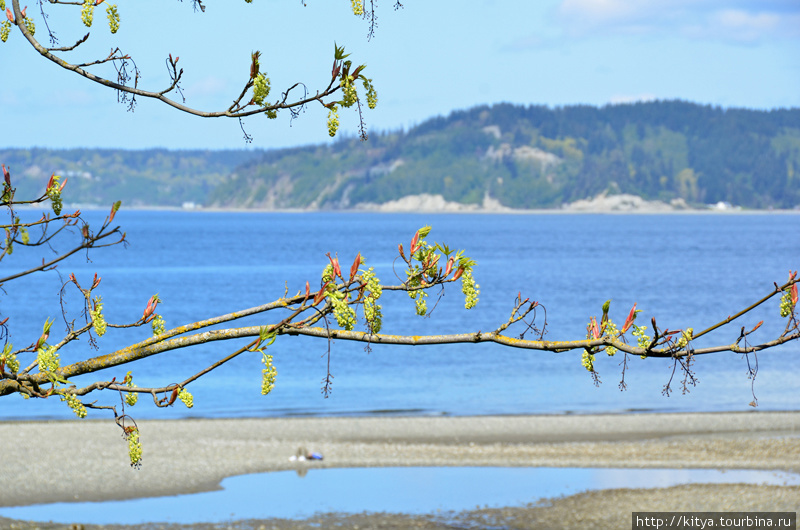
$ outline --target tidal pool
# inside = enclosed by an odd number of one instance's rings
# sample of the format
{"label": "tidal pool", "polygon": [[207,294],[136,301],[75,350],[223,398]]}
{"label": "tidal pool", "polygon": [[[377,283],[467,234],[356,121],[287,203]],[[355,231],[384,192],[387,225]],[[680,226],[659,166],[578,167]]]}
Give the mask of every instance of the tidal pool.
{"label": "tidal pool", "polygon": [[800,474],[770,471],[741,470],[681,469],[460,467],[396,467],[384,468],[311,469],[242,475],[222,480],[222,490],[203,493],[107,502],[59,503],[18,507],[0,508],[0,516],[17,519],[62,523],[107,524],[137,524],[149,522],[191,523],[204,522],[221,522],[240,519],[305,518],[317,513],[397,512],[414,514],[469,510],[478,507],[520,506],[547,498],[569,495],[589,490],[617,488],[652,488],[694,483],[738,483],[780,485],[800,485]]}

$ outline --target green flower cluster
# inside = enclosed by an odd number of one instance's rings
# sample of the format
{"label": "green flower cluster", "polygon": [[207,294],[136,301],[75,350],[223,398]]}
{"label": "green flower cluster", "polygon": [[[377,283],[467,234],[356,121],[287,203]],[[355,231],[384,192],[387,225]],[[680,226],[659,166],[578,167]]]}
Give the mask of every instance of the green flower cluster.
{"label": "green flower cluster", "polygon": [[363,271],[361,275],[366,285],[365,292],[370,293],[365,295],[364,304],[364,314],[367,327],[370,333],[379,333],[382,327],[382,318],[381,305],[376,303],[382,294],[382,288],[371,266],[367,271]]}
{"label": "green flower cluster", "polygon": [[333,137],[335,136],[339,126],[338,108],[335,105],[330,108],[328,115],[327,124],[329,136]]}
{"label": "green flower cluster", "polygon": [[262,106],[265,104],[265,100],[268,96],[270,92],[270,78],[265,77],[263,73],[259,73],[253,81],[253,101],[258,105]]}
{"label": "green flower cluster", "polygon": [[102,313],[103,306],[102,302],[102,298],[99,296],[94,299],[94,308],[90,312],[92,323],[94,330],[98,336],[103,336],[106,331],[107,324]]}
{"label": "green flower cluster", "polygon": [[21,237],[22,243],[23,245],[27,245],[29,242],[29,233],[27,229],[25,228],[20,228]]}
{"label": "green flower cluster", "polygon": [[374,110],[377,105],[378,98],[371,79],[363,78],[363,85],[366,91],[367,101],[368,107]]}
{"label": "green flower cluster", "polygon": [[273,364],[273,359],[272,355],[268,355],[265,353],[262,358],[262,361],[266,367],[262,370],[262,382],[261,391],[262,395],[268,395],[274,388],[277,375],[277,371]]}
{"label": "green flower cluster", "polygon": [[23,19],[24,25],[25,23],[26,28],[32,37],[35,33],[35,25],[33,21],[30,17],[24,17]]}
{"label": "green flower cluster", "polygon": [[61,396],[61,401],[66,401],[68,405],[79,418],[85,418],[87,414],[86,408],[83,404],[78,397],[70,393],[66,393]]}
{"label": "green flower cluster", "polygon": [[137,469],[141,467],[142,457],[142,447],[140,442],[139,431],[136,427],[129,431],[126,435],[129,447],[129,454],[131,466]]}
{"label": "green flower cluster", "polygon": [[415,311],[418,316],[425,316],[427,313],[427,301],[428,293],[424,291],[420,290],[409,293],[409,295],[415,302]]}
{"label": "green flower cluster", "polygon": [[478,302],[478,296],[480,292],[478,283],[477,285],[472,275],[472,268],[467,268],[462,275],[462,292],[465,296],[465,309],[472,309]]}
{"label": "green flower cluster", "polygon": [[594,359],[594,355],[588,351],[584,349],[581,360],[582,361],[582,365],[587,371],[592,372],[594,371],[593,364]]}
{"label": "green flower cluster", "polygon": [[682,348],[688,345],[689,341],[691,341],[693,337],[693,328],[688,328],[682,332],[680,339],[677,341],[676,346],[678,348]]}
{"label": "green flower cluster", "polygon": [[[428,261],[439,261],[430,258],[434,251],[434,247],[428,245],[424,239],[431,232],[431,227],[425,226],[418,231],[419,239],[417,243],[418,248],[411,258],[421,263],[428,259]],[[417,288],[426,285],[423,276],[426,272],[421,265],[416,264],[406,271],[407,278],[406,285],[411,288]],[[429,295],[423,290],[409,290],[408,296],[415,301],[415,311],[418,316],[425,316],[427,313],[427,304],[426,297]],[[431,267],[435,269],[435,264]]]}
{"label": "green flower cluster", "polygon": [[3,350],[2,354],[0,354],[0,361],[7,366],[12,373],[17,373],[19,369],[19,361],[16,356],[12,351],[13,347],[10,343],[6,343]]}
{"label": "green flower cluster", "polygon": [[[650,345],[651,339],[645,332],[648,326],[638,326],[634,324],[632,326],[632,333],[637,339],[637,345],[642,348],[646,348]],[[645,359],[647,355],[642,355],[641,358]]]}
{"label": "green flower cluster", "polygon": [[182,401],[187,408],[193,408],[193,398],[192,394],[188,392],[185,388],[181,388],[178,394],[178,398]]}
{"label": "green flower cluster", "polygon": [[354,80],[352,76],[347,76],[346,79],[343,75],[343,79],[339,82],[343,89],[343,98],[341,102],[343,107],[348,108],[355,104],[358,98],[356,89],[353,83]]}
{"label": "green flower cluster", "polygon": [[792,301],[791,295],[789,290],[786,290],[782,296],[780,300],[780,317],[787,317],[791,315],[794,309],[795,304]]}
{"label": "green flower cluster", "polygon": [[351,0],[351,5],[353,13],[357,16],[361,16],[364,14],[363,5],[363,0]]}
{"label": "green flower cluster", "polygon": [[60,360],[56,348],[43,343],[39,348],[37,354],[37,360],[39,368],[42,373],[52,373],[56,371],[60,368]]}
{"label": "green flower cluster", "polygon": [[95,5],[94,0],[85,0],[82,6],[81,11],[81,19],[86,27],[91,27],[93,22],[93,13]]}
{"label": "green flower cluster", "polygon": [[339,326],[343,329],[350,331],[353,329],[356,323],[356,312],[348,303],[347,297],[342,293],[337,290],[327,292],[326,294],[333,308],[333,312]]}
{"label": "green flower cluster", "polygon": [[0,40],[5,43],[10,35],[11,27],[11,22],[5,19],[0,25]]}
{"label": "green flower cluster", "polygon": [[0,0],[0,11],[4,11],[6,8],[5,0]]}
{"label": "green flower cluster", "polygon": [[329,262],[323,270],[321,277],[323,283],[332,282],[334,278],[333,274],[333,267]]}
{"label": "green flower cluster", "polygon": [[[621,335],[615,323],[609,318],[603,326],[602,333],[611,337],[612,338],[616,338]],[[606,347],[606,352],[608,356],[614,356],[618,349],[610,345]]]}
{"label": "green flower cluster", "polygon": [[114,34],[118,31],[119,27],[120,18],[118,12],[116,4],[108,4],[106,8],[106,12],[109,24],[110,33]]}
{"label": "green flower cluster", "polygon": [[51,201],[52,210],[56,215],[60,215],[63,206],[62,202],[60,186],[59,187],[60,180],[60,176],[54,175],[52,180],[52,184],[46,191],[47,195]]}
{"label": "green flower cluster", "polygon": [[154,336],[158,336],[165,333],[165,322],[162,316],[157,314],[153,320],[152,319],[151,325],[153,332]]}
{"label": "green flower cluster", "polygon": [[[137,403],[138,399],[138,392],[127,392],[125,398],[126,405],[133,406]],[[130,371],[128,371],[125,377],[124,382],[129,388],[133,388],[137,386],[132,382],[132,375]]]}

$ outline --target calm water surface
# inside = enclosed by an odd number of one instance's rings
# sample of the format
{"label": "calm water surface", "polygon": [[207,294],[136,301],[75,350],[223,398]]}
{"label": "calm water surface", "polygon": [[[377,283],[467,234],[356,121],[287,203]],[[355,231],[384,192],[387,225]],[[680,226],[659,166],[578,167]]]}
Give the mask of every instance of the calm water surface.
{"label": "calm water surface", "polygon": [[198,494],[96,503],[62,503],[0,509],[0,515],[17,519],[70,523],[78,521],[84,524],[138,524],[150,522],[190,523],[273,518],[306,518],[318,513],[343,513],[382,512],[415,514],[470,510],[479,507],[521,506],[544,499],[574,494],[592,489],[672,487],[679,484],[702,483],[741,483],[779,485],[800,485],[800,474],[771,471],[687,469],[511,468],[445,467],[441,468],[391,468],[317,469],[301,474],[290,471],[244,475],[223,480],[221,490]]}
{"label": "calm water surface", "polygon": [[[589,317],[600,315],[603,301],[612,298],[611,316],[621,324],[635,301],[645,324],[654,315],[661,327],[702,329],[757,300],[800,265],[800,214],[696,215],[471,215],[316,213],[295,214],[122,211],[116,216],[131,244],[95,251],[60,265],[61,277],[54,272],[8,283],[0,303],[3,316],[10,316],[11,342],[19,346],[36,341],[45,317],[57,318],[53,336],[65,329],[59,310],[59,288],[71,271],[87,285],[95,271],[103,278],[100,288],[108,321],[121,323],[139,318],[150,295],[158,292],[164,303],[159,309],[169,327],[253,306],[318,283],[328,252],[337,253],[347,267],[359,251],[384,283],[398,283],[405,273],[396,268],[397,243],[407,246],[416,229],[428,223],[434,229],[428,239],[463,249],[479,263],[474,275],[481,287],[480,303],[474,310],[465,311],[459,286],[449,284],[430,318],[415,317],[413,302],[400,292],[384,294],[385,333],[432,334],[496,329],[509,315],[518,292],[545,306],[548,340],[583,338]],[[661,394],[673,368],[669,361],[628,359],[625,392],[619,390],[622,356],[596,358],[602,384],[596,388],[580,362],[580,352],[540,353],[485,344],[426,347],[382,346],[366,352],[363,345],[335,340],[330,351],[334,393],[326,400],[319,390],[326,373],[327,342],[316,339],[280,337],[270,349],[278,372],[277,387],[268,397],[260,396],[261,367],[259,354],[244,355],[189,386],[196,407],[157,409],[144,399],[131,412],[138,418],[399,414],[446,415],[748,410],[753,398],[745,358],[727,353],[696,358],[697,386],[683,396],[677,383],[670,398]],[[242,345],[221,342],[173,352],[94,376],[121,379],[130,368],[139,386],[158,386],[180,381]],[[759,355],[755,390],[760,410],[795,410],[800,408],[797,361],[800,345],[792,344]],[[14,395],[0,400],[0,419],[74,418],[65,404],[54,400],[26,401]],[[109,330],[94,350],[84,340],[61,351],[62,363],[118,348],[145,337],[148,330]],[[760,319],[769,319],[754,338],[765,341],[782,331],[777,298],[760,311],[716,335],[718,343],[734,342],[741,326],[753,327]],[[27,255],[20,249],[1,263],[4,271],[41,261],[42,253]],[[79,300],[67,298],[70,317],[81,319]],[[241,325],[268,324],[281,314],[251,318]],[[86,218],[96,227],[106,212],[89,211]],[[119,404],[119,400],[108,392],[97,398]],[[535,324],[543,326],[545,314],[540,311]]]}

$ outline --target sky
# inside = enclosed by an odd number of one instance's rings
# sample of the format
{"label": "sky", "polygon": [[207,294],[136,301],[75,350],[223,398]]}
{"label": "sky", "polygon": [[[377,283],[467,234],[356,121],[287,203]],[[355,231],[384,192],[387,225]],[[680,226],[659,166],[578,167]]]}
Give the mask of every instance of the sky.
{"label": "sky", "polygon": [[[329,82],[335,43],[344,46],[354,63],[368,65],[364,73],[373,79],[379,98],[377,109],[365,111],[364,119],[370,132],[406,130],[434,116],[479,105],[506,102],[524,105],[563,106],[577,104],[605,105],[659,99],[678,99],[717,106],[762,109],[800,107],[800,0],[474,0],[404,0],[402,9],[393,9],[394,0],[377,0],[378,28],[373,38],[367,39],[368,22],[352,14],[348,0],[256,0],[205,0],[206,12],[193,11],[191,0],[117,0],[122,25],[116,36],[109,33],[102,4],[97,9],[90,39],[76,50],[60,55],[71,63],[102,59],[116,46],[132,57],[141,72],[140,87],[160,92],[170,84],[164,59],[171,53],[184,70],[181,86],[187,105],[205,111],[223,110],[237,97],[248,78],[251,52],[261,50],[261,68],[272,79],[272,98],[299,81],[313,94]],[[284,112],[275,120],[253,115],[242,123],[253,142],[246,144],[238,120],[226,118],[209,119],[187,115],[158,101],[140,98],[133,113],[117,102],[117,93],[65,70],[40,56],[16,30],[0,48],[0,147],[85,147],[199,149],[276,148],[330,142],[326,124],[327,110],[318,104],[311,105],[294,121]],[[61,47],[71,45],[88,31],[80,21],[80,7],[42,4]],[[45,45],[50,44],[38,1],[28,0],[28,13],[37,25],[36,37]],[[356,111],[342,108],[340,134],[355,136],[359,131]],[[91,68],[98,75],[117,76],[110,64]]]}

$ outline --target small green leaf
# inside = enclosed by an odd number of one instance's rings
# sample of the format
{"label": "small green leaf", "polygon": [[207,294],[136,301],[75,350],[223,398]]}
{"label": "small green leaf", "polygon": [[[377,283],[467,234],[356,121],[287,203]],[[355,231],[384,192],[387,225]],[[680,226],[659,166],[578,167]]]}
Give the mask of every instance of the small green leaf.
{"label": "small green leaf", "polygon": [[338,47],[335,43],[335,59],[338,60],[342,60],[350,55],[351,54],[345,54],[344,51],[344,46],[340,47]]}

